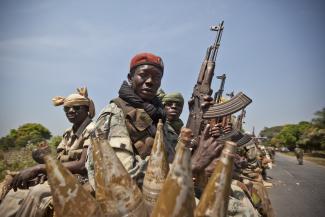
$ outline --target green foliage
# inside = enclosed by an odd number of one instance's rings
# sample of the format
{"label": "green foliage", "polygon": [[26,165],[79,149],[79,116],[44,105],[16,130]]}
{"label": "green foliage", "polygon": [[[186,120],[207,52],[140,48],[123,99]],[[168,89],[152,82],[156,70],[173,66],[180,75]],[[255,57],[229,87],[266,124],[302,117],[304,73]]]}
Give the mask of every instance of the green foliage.
{"label": "green foliage", "polygon": [[262,137],[266,137],[269,140],[273,138],[275,136],[282,130],[283,126],[277,126],[273,127],[269,127],[271,128],[265,127],[264,128],[260,133],[261,138]]}
{"label": "green foliage", "polygon": [[285,125],[279,133],[273,138],[272,143],[276,143],[278,147],[279,146],[285,146],[292,150],[294,149],[297,143],[301,138],[301,137],[308,129],[312,127],[312,125],[308,122],[301,122],[298,124],[293,124]]}
{"label": "green foliage", "polygon": [[315,150],[320,150],[320,149],[324,150],[325,148],[325,129],[320,129],[314,126],[309,128],[302,134],[302,135],[297,143],[303,147],[304,149]]}
{"label": "green foliage", "polygon": [[269,128],[265,127],[260,133],[260,136],[267,138],[267,143],[273,145],[277,147],[285,146],[292,150],[294,149],[296,145],[300,145],[303,149],[308,150],[325,150],[325,107],[323,110],[315,112],[316,117],[310,122],[303,121],[297,124],[290,124],[281,126],[277,126]]}
{"label": "green foliage", "polygon": [[14,147],[15,145],[15,139],[11,137],[8,134],[7,136],[0,138],[0,149],[4,150],[8,150],[10,147]]}
{"label": "green foliage", "polygon": [[316,117],[312,119],[312,124],[319,128],[320,128],[324,129],[325,127],[325,108],[324,108],[320,111],[318,111],[313,114],[316,116]]}
{"label": "green foliage", "polygon": [[8,150],[9,148],[18,147],[24,147],[28,144],[35,144],[41,141],[46,140],[51,138],[51,134],[49,130],[40,124],[36,123],[27,123],[17,128],[19,129],[12,129],[9,134],[4,137],[0,138],[0,149],[4,150]]}
{"label": "green foliage", "polygon": [[269,127],[271,128],[266,127],[261,131],[259,135],[262,137],[265,137],[266,139],[267,140],[263,141],[262,145],[266,145],[266,146],[270,145],[277,146],[277,144],[279,144],[277,140],[275,140],[275,136],[282,130],[283,126],[275,126],[273,127]]}
{"label": "green foliage", "polygon": [[62,138],[62,136],[53,136],[50,141],[49,144],[50,147],[56,149],[60,142],[61,142]]}
{"label": "green foliage", "polygon": [[298,139],[299,134],[299,130],[297,126],[298,125],[287,125],[283,127],[283,128],[280,132],[275,138],[279,141],[281,145],[285,146],[292,150],[294,149],[296,142]]}

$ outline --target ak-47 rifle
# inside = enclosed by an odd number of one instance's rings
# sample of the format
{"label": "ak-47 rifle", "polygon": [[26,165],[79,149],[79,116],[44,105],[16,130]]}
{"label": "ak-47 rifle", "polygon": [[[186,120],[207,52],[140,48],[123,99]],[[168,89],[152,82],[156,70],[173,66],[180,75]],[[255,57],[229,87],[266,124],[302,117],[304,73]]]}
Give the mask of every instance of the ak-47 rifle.
{"label": "ak-47 rifle", "polygon": [[[211,30],[217,31],[217,35],[214,44],[208,47],[204,60],[201,66],[197,82],[194,87],[191,99],[189,102],[189,117],[187,121],[186,127],[192,130],[194,137],[191,143],[195,146],[198,145],[199,138],[204,126],[210,122],[217,122],[228,117],[244,108],[253,101],[251,99],[241,92],[239,93],[228,101],[224,102],[220,102],[222,92],[220,90],[216,97],[219,95],[219,103],[215,102],[211,105],[206,106],[207,102],[206,100],[207,96],[211,97],[213,91],[211,88],[212,79],[214,75],[215,63],[216,58],[220,44],[222,33],[224,28],[223,26],[224,22],[223,21],[217,26],[211,27]],[[195,187],[196,195],[200,195],[201,191],[205,186],[207,182],[207,177],[203,171],[198,171],[193,175],[195,178]],[[235,130],[232,132],[227,134],[223,134],[217,139],[221,141],[232,140],[233,138],[241,136],[239,132]]]}
{"label": "ak-47 rifle", "polygon": [[[214,76],[215,62],[220,44],[222,33],[224,28],[223,21],[217,26],[210,27],[212,31],[217,31],[217,35],[214,44],[208,47],[204,60],[201,66],[197,82],[194,87],[191,99],[189,102],[189,116],[187,122],[186,127],[191,129],[193,131],[194,137],[193,143],[197,143],[199,136],[205,125],[209,119],[220,119],[225,116],[228,116],[237,112],[244,108],[253,101],[251,99],[241,92],[236,95],[228,101],[218,104],[216,103],[210,106],[204,107],[201,105],[205,103],[205,96],[211,96],[213,91],[211,88],[211,84],[213,76]],[[220,91],[217,97],[219,94],[221,99]]]}
{"label": "ak-47 rifle", "polygon": [[236,122],[236,129],[240,131],[242,129],[243,121],[244,118],[246,114],[246,110],[244,109],[243,108],[240,115],[238,115]]}
{"label": "ak-47 rifle", "polygon": [[[226,75],[224,74],[220,75],[222,76],[217,76],[217,79],[220,79],[221,81],[220,85],[219,90],[215,92],[214,97],[214,102],[218,104],[222,102],[222,97],[224,89],[225,82],[226,78]],[[225,127],[227,122],[228,122],[229,117],[224,117],[221,119],[222,118],[212,119],[210,122],[210,124],[215,125],[217,123],[222,123],[222,126]]]}
{"label": "ak-47 rifle", "polygon": [[218,91],[216,93],[215,91],[214,100],[216,103],[220,103],[222,98],[222,93],[223,95],[224,88],[226,77],[226,75],[224,74],[220,75],[222,76],[217,76],[217,79],[220,79],[221,81],[220,87]]}

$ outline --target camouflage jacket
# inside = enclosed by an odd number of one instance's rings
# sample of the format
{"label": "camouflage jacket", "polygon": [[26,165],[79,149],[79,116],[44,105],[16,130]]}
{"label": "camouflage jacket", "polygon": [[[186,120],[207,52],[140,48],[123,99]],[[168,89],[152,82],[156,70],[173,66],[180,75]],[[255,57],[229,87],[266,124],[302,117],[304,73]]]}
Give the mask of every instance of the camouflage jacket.
{"label": "camouflage jacket", "polygon": [[303,153],[304,155],[303,149],[299,148],[295,148],[294,151],[297,156],[303,156]]}
{"label": "camouflage jacket", "polygon": [[[133,145],[126,125],[126,120],[122,109],[117,106],[113,101],[105,107],[102,111],[95,125],[95,129],[96,135],[102,138],[107,139],[109,143],[126,169],[129,173],[136,181],[140,182],[144,175],[147,166],[149,155],[146,159],[141,159],[141,157],[135,153]],[[88,171],[88,175],[90,183],[94,188],[94,171],[92,151],[91,145],[88,149],[86,167]],[[168,132],[165,130],[166,134]]]}
{"label": "camouflage jacket", "polygon": [[66,130],[60,143],[57,148],[57,154],[58,152],[57,159],[63,162],[74,161],[80,159],[83,148],[87,148],[90,144],[90,135],[94,128],[94,124],[88,116],[81,125],[76,132],[73,132],[73,131],[72,127]]}
{"label": "camouflage jacket", "polygon": [[168,134],[168,137],[166,138],[169,144],[171,144],[174,149],[175,149],[176,143],[177,145],[179,135],[176,131],[168,121],[166,121],[166,126]]}

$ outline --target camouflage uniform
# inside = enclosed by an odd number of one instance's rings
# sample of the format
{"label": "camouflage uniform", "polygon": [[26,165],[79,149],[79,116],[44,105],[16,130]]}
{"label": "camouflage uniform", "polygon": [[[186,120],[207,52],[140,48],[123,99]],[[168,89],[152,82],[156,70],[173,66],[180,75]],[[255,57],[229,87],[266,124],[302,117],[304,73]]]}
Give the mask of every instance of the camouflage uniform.
{"label": "camouflage uniform", "polygon": [[258,210],[261,215],[270,217],[274,216],[274,212],[266,189],[263,184],[262,173],[262,168],[261,161],[258,159],[263,157],[256,146],[256,144],[250,142],[246,146],[246,151],[247,149],[246,155],[248,162],[247,167],[242,170],[242,176],[243,182],[247,187],[248,185],[252,196],[252,201],[254,205]]}
{"label": "camouflage uniform", "polygon": [[175,128],[175,123],[172,123],[168,121],[166,121],[167,129],[168,133],[168,137],[165,139],[169,142],[168,143],[172,145],[175,150],[176,143],[177,144],[180,131],[180,130],[183,125],[183,123],[181,119],[178,119],[178,120],[176,124],[178,125]]}
{"label": "camouflage uniform", "polygon": [[[181,128],[182,128],[184,124],[182,120],[179,118],[176,120],[172,121],[167,118],[166,125],[167,125],[168,135],[169,135],[167,139],[171,145],[175,148],[175,147],[177,143]],[[166,94],[161,88],[158,95],[158,96],[161,100],[164,106],[166,106],[166,103],[169,102],[175,102],[180,104],[182,109],[184,104],[184,99],[181,93],[177,92],[169,93]]]}
{"label": "camouflage uniform", "polygon": [[[96,123],[96,135],[104,139],[107,139],[122,163],[133,179],[135,179],[140,186],[144,176],[150,151],[147,156],[140,156],[134,144],[143,141],[146,143],[153,143],[156,127],[153,123],[149,115],[142,109],[135,109],[129,113],[136,113],[135,117],[138,118],[134,125],[139,131],[139,135],[145,132],[149,133],[143,138],[132,138],[130,134],[130,126],[129,122],[130,116],[125,114],[121,108],[114,102],[110,102],[102,111]],[[86,166],[90,183],[94,189],[95,188],[94,179],[94,169],[92,151],[92,145],[88,149],[88,156]],[[166,125],[164,130],[167,153],[174,152],[166,139],[167,130]],[[169,162],[171,162],[173,158],[173,153],[167,157],[169,157]]]}
{"label": "camouflage uniform", "polygon": [[303,156],[304,154],[303,149],[302,149],[298,147],[296,147],[294,151],[295,151],[296,157],[298,161],[298,162],[301,166],[303,163]]}
{"label": "camouflage uniform", "polygon": [[[109,132],[105,136],[109,141],[110,145],[114,148],[117,155],[126,169],[129,173],[133,168],[133,165],[137,164],[137,159],[135,157],[133,150],[131,141],[125,124],[125,120],[124,115],[121,109],[117,107],[116,103],[111,103],[104,108],[99,117],[96,123],[96,132]],[[93,188],[95,188],[94,175],[93,153],[92,146],[89,146],[87,153],[86,169],[87,167],[89,181]],[[141,165],[141,163],[138,164]]]}
{"label": "camouflage uniform", "polygon": [[250,199],[248,190],[244,184],[238,181],[234,180],[233,179],[231,186],[231,194],[229,199],[228,210],[228,216],[239,217],[245,216],[250,217],[259,217],[261,216],[256,209],[252,204],[252,202]]}
{"label": "camouflage uniform", "polygon": [[[31,187],[27,190],[19,189],[15,192],[11,189],[0,205],[0,217],[19,216],[43,216],[48,211],[48,207],[51,202],[51,192],[50,187],[46,181],[45,183],[41,184]],[[57,148],[58,154],[58,158],[61,162],[74,161],[79,159],[81,155],[83,148],[88,147],[90,143],[90,134],[94,128],[94,124],[88,116],[79,128],[75,134],[71,127],[63,133],[63,139]],[[80,178],[84,179],[87,177],[82,177]]]}

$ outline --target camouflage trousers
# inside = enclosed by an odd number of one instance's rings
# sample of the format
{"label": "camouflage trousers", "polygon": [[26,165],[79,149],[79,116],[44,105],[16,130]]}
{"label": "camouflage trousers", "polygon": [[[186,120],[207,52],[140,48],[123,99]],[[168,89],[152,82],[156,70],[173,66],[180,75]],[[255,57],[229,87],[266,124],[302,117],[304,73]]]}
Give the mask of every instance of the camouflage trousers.
{"label": "camouflage trousers", "polygon": [[51,202],[52,197],[51,196],[51,192],[50,187],[46,181],[45,183],[37,185],[28,189],[24,190],[20,189],[15,192],[12,190],[10,190],[0,205],[0,216],[3,217],[40,217],[47,216],[48,213],[51,213],[51,210],[49,209],[49,205]]}

